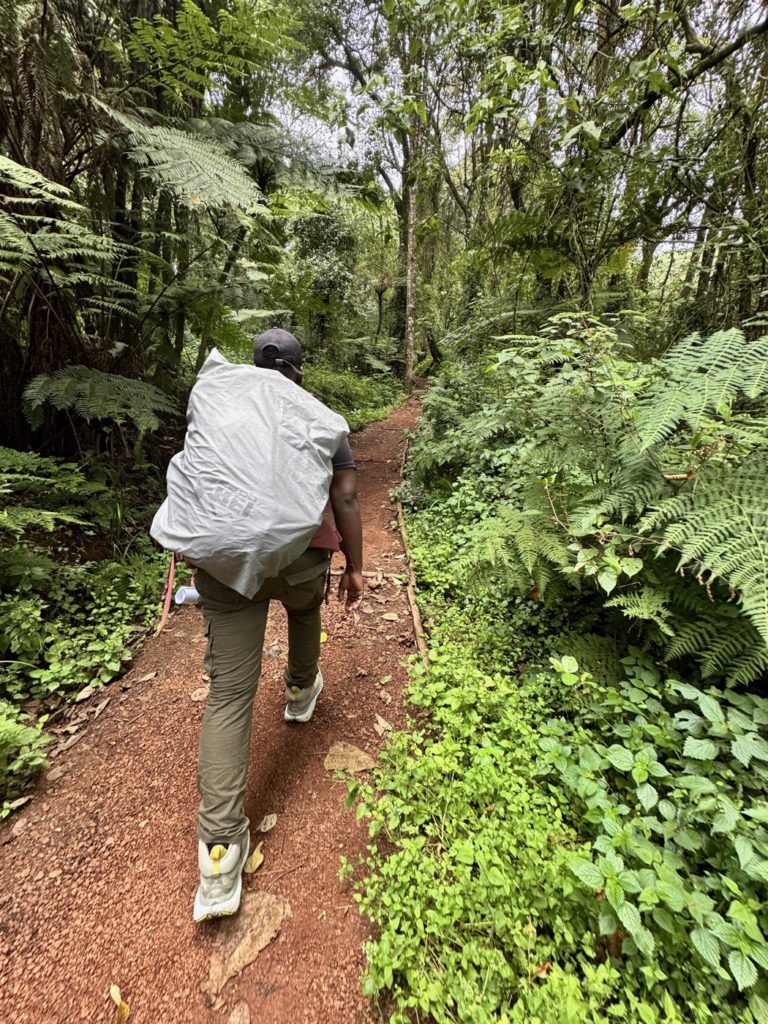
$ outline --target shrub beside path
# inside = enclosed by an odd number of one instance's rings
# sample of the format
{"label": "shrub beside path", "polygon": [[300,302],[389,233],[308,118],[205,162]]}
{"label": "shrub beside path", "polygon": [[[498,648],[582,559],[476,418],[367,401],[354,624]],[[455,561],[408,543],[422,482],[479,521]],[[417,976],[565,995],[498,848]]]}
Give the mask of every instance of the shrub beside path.
{"label": "shrub beside path", "polygon": [[[59,755],[24,810],[0,826],[0,975],[0,1020],[23,1024],[65,1024],[115,1021],[119,1015],[108,989],[116,983],[130,1009],[130,1024],[235,1024],[364,1024],[377,1018],[359,989],[369,924],[358,915],[348,884],[338,881],[339,857],[355,858],[366,847],[367,831],[342,804],[346,788],[323,763],[333,743],[347,742],[375,756],[384,743],[381,718],[397,728],[406,721],[400,697],[405,680],[404,658],[413,650],[413,629],[406,599],[404,556],[388,491],[398,483],[403,431],[415,425],[419,404],[413,399],[354,437],[366,537],[366,570],[376,572],[357,622],[344,616],[333,594],[325,611],[322,665],[326,686],[312,722],[300,728],[283,723],[282,671],[287,647],[283,609],[272,610],[264,650],[264,668],[255,707],[247,808],[254,842],[263,841],[264,864],[244,881],[244,896],[256,903],[264,891],[282,897],[291,908],[276,937],[222,989],[218,1002],[205,992],[213,960],[221,953],[225,932],[220,921],[194,926],[190,910],[197,881],[195,764],[202,703],[204,637],[199,610],[185,607],[173,614],[164,633],[146,644],[127,675],[90,698],[95,707],[110,699],[70,749]],[[262,835],[256,831],[264,816],[277,815],[275,827]]]}

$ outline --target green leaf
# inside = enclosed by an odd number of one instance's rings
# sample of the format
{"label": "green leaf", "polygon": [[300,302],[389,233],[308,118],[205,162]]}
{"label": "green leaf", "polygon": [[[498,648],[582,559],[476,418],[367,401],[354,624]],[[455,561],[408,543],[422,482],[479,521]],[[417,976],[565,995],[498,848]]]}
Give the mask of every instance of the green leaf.
{"label": "green leaf", "polygon": [[606,882],[605,889],[606,893],[606,897],[610,905],[619,913],[619,909],[624,903],[624,890],[618,878],[609,878]]}
{"label": "green leaf", "polygon": [[654,786],[649,783],[644,783],[637,788],[637,795],[640,802],[646,811],[654,807],[658,801],[658,792]]}
{"label": "green leaf", "polygon": [[740,820],[741,816],[738,810],[732,802],[726,799],[722,800],[720,809],[713,819],[712,833],[727,833],[732,832]]}
{"label": "green leaf", "polygon": [[615,908],[618,917],[621,923],[630,935],[634,936],[643,926],[639,911],[636,906],[628,902],[624,902]]}
{"label": "green leaf", "polygon": [[720,963],[720,946],[716,937],[710,932],[703,928],[696,928],[690,934],[691,941],[702,958],[709,964],[714,967],[718,967]]}
{"label": "green leaf", "polygon": [[703,694],[698,698],[698,703],[702,713],[710,722],[714,723],[724,721],[725,717],[722,709],[719,703],[713,697]]}
{"label": "green leaf", "polygon": [[620,560],[621,569],[627,576],[632,577],[638,574],[643,569],[643,562],[641,559],[627,557]]}
{"label": "green leaf", "polygon": [[740,761],[745,767],[749,767],[750,760],[753,758],[764,760],[768,759],[766,755],[768,748],[764,739],[753,732],[735,738],[731,745],[731,751],[736,759]]}
{"label": "green leaf", "polygon": [[620,771],[626,772],[631,770],[634,764],[634,758],[631,752],[624,747],[614,744],[606,751],[606,756],[613,767]]}
{"label": "green leaf", "polygon": [[596,891],[604,886],[604,877],[603,873],[598,866],[591,861],[577,857],[571,857],[568,861],[568,866],[575,876],[592,890]]}
{"label": "green leaf", "polygon": [[740,866],[743,871],[755,856],[754,849],[748,840],[741,836],[734,840],[734,845],[739,861]]}
{"label": "green leaf", "polygon": [[597,579],[599,584],[606,593],[610,594],[615,587],[618,579],[616,572],[612,569],[608,568],[604,568],[598,575]]}
{"label": "green leaf", "polygon": [[569,655],[562,656],[561,662],[562,670],[568,673],[577,673],[579,667],[576,659]]}
{"label": "green leaf", "polygon": [[758,975],[754,964],[747,956],[738,951],[733,951],[729,954],[728,963],[734,978],[740,991],[747,989],[756,983]]}
{"label": "green leaf", "polygon": [[692,737],[688,737],[685,742],[683,753],[685,757],[689,757],[699,760],[713,760],[717,754],[717,747],[715,743],[708,739],[702,740]]}

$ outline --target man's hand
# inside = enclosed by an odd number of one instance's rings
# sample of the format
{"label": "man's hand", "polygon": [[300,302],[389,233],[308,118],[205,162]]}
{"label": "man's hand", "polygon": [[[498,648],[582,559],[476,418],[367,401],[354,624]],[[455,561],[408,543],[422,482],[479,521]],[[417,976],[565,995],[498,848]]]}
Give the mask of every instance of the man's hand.
{"label": "man's hand", "polygon": [[362,573],[353,569],[347,568],[340,579],[338,591],[338,600],[346,600],[345,611],[350,612],[357,610],[360,606],[364,592],[364,581]]}

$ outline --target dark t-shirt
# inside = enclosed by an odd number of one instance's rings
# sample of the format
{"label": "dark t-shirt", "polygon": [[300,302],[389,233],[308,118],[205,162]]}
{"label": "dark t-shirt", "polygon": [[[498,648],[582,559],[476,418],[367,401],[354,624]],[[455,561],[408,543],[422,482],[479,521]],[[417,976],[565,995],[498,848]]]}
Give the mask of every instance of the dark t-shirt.
{"label": "dark t-shirt", "polygon": [[349,469],[356,469],[356,464],[354,460],[348,439],[345,438],[341,443],[338,450],[332,459],[332,465],[334,470]]}
{"label": "dark t-shirt", "polygon": [[[340,550],[339,537],[334,525],[329,504],[326,508],[322,524],[309,543],[308,548],[321,548],[332,552]],[[333,470],[357,469],[348,440],[344,439],[332,459]]]}

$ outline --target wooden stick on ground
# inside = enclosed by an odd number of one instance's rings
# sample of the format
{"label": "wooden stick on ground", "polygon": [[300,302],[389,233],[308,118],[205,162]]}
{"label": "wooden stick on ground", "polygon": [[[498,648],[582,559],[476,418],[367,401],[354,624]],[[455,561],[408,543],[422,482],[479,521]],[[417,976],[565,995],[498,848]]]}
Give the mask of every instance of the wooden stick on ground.
{"label": "wooden stick on ground", "polygon": [[[416,578],[412,567],[402,503],[398,499],[397,506],[397,519],[404,551],[406,555],[406,563],[408,575],[408,580],[406,591],[413,621],[416,644],[425,667],[429,668],[429,656],[426,635],[420,610],[418,606],[416,594]],[[401,480],[404,473],[407,451],[407,444],[404,448],[401,466]]]}

